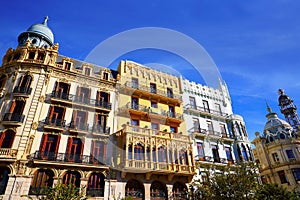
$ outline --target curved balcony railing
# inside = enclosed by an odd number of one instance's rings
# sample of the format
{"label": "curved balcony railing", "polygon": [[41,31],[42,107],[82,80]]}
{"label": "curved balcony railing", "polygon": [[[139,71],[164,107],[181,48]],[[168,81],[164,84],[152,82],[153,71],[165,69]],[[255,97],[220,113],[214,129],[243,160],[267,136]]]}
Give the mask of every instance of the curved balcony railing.
{"label": "curved balcony railing", "polygon": [[13,91],[13,93],[23,94],[27,94],[27,95],[31,94],[32,90],[32,88],[26,87],[22,87],[16,86]]}
{"label": "curved balcony railing", "polygon": [[3,117],[3,120],[1,121],[12,122],[19,122],[23,123],[25,116],[24,114],[16,113],[5,113]]}
{"label": "curved balcony railing", "polygon": [[72,102],[78,103],[90,106],[99,107],[107,109],[111,109],[111,103],[94,99],[92,99],[84,97],[71,94],[64,93],[53,91],[51,95],[51,98],[59,99],[67,101]]}
{"label": "curved balcony railing", "polygon": [[128,87],[135,89],[142,90],[150,93],[157,94],[163,96],[168,97],[173,99],[182,100],[182,96],[176,94],[170,93],[172,92],[167,91],[167,88],[165,91],[163,90],[151,88],[150,86],[142,85],[140,85],[129,81],[125,83],[125,86]]}

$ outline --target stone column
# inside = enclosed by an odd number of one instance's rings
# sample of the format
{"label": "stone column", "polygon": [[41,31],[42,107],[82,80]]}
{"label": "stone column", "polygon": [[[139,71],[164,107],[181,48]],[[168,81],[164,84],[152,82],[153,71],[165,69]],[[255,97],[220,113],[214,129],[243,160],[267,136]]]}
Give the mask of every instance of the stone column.
{"label": "stone column", "polygon": [[20,199],[20,196],[23,195],[28,195],[32,179],[33,176],[25,175],[9,175],[9,178],[4,196],[3,200],[4,199],[12,199],[10,200],[16,199]]}
{"label": "stone column", "polygon": [[149,183],[144,183],[145,195],[145,200],[150,200],[151,198],[150,194],[150,190],[151,184]]}
{"label": "stone column", "polygon": [[85,196],[87,191],[88,183],[88,178],[81,178],[80,181],[80,189],[81,193]]}
{"label": "stone column", "polygon": [[172,189],[173,189],[173,185],[169,184],[166,184],[167,190],[168,199],[173,199],[171,198],[173,194]]}

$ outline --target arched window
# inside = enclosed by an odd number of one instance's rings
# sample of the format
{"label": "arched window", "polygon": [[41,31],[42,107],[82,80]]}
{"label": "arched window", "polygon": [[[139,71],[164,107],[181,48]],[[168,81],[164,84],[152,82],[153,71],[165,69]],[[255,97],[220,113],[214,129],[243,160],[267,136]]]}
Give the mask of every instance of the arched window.
{"label": "arched window", "polygon": [[160,199],[158,200],[166,199],[167,197],[167,190],[166,185],[158,181],[154,181],[151,185],[150,190],[150,195],[152,199]]}
{"label": "arched window", "polygon": [[134,198],[132,199],[139,198],[144,199],[144,187],[139,181],[135,180],[134,181],[133,179],[128,181],[125,187],[125,196],[130,196]]}
{"label": "arched window", "polygon": [[156,149],[155,145],[152,149],[152,161],[155,162],[156,162]]}
{"label": "arched window", "polygon": [[129,144],[128,147],[128,160],[131,160],[132,158],[132,144]]}
{"label": "arched window", "polygon": [[63,179],[63,184],[67,185],[72,184],[79,188],[80,186],[80,180],[81,176],[80,176],[79,172],[73,171],[68,171],[64,174]]}
{"label": "arched window", "polygon": [[175,182],[173,186],[172,193],[173,191],[173,197],[177,200],[183,200],[187,199],[187,193],[188,191],[186,185],[183,184],[179,182]]}
{"label": "arched window", "polygon": [[158,149],[158,162],[167,162],[167,152],[165,146],[160,146]]}
{"label": "arched window", "polygon": [[104,189],[105,183],[104,179],[105,179],[104,175],[100,173],[92,173],[92,174],[89,178],[87,190],[87,195],[93,197],[104,197]]}
{"label": "arched window", "polygon": [[180,164],[184,165],[188,165],[187,154],[186,150],[182,149],[182,151],[181,149],[179,153],[180,155]]}
{"label": "arched window", "polygon": [[143,160],[144,158],[144,146],[143,146],[139,143],[135,145],[134,152],[134,156],[135,160]]}
{"label": "arched window", "polygon": [[28,74],[21,76],[20,79],[18,86],[14,89],[14,92],[21,93],[23,93],[30,94],[31,90],[30,85],[31,87],[32,77],[32,76]]}
{"label": "arched window", "polygon": [[0,170],[0,195],[6,194],[5,193],[6,188],[8,181],[10,172],[9,168],[5,167],[1,167]]}
{"label": "arched window", "polygon": [[248,161],[249,160],[248,156],[247,151],[244,144],[241,145],[242,150],[242,154],[244,159],[244,161]]}
{"label": "arched window", "polygon": [[44,194],[46,191],[46,187],[52,187],[53,183],[53,179],[54,175],[53,171],[45,169],[39,169],[35,174],[32,180],[32,182],[30,188],[29,194]]}
{"label": "arched window", "polygon": [[15,137],[15,132],[12,130],[7,130],[1,133],[0,134],[0,148],[11,148]]}

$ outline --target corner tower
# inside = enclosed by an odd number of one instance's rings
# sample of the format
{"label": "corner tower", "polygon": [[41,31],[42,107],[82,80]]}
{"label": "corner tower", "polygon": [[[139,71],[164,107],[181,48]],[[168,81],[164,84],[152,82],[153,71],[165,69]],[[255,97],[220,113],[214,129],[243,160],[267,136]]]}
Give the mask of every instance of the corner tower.
{"label": "corner tower", "polygon": [[297,110],[296,106],[293,102],[293,101],[288,95],[284,94],[284,90],[283,89],[279,89],[278,91],[280,96],[279,95],[279,100],[278,98],[281,113],[285,116],[286,121],[291,125],[294,130],[298,130],[299,129],[298,127],[300,124],[300,120],[296,110]]}
{"label": "corner tower", "polygon": [[18,40],[18,46],[26,46],[26,43],[29,39],[30,45],[31,46],[39,47],[43,47],[47,48],[50,47],[54,45],[54,36],[51,30],[47,25],[48,17],[47,15],[44,20],[41,24],[34,24],[27,29],[28,30],[24,32],[19,35]]}

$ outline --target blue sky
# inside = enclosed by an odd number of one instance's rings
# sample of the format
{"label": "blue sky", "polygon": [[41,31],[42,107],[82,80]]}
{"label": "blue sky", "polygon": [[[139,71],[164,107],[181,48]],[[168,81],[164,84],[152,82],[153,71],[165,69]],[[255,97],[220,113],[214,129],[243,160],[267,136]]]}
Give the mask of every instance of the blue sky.
{"label": "blue sky", "polygon": [[[300,97],[298,88],[300,87],[300,58],[299,54],[300,50],[300,2],[295,0],[279,0],[275,1],[267,0],[259,0],[245,1],[235,0],[219,1],[215,0],[172,1],[168,0],[160,1],[156,0],[148,1],[135,0],[123,1],[38,1],[5,1],[1,2],[0,23],[1,30],[0,35],[0,55],[3,56],[8,48],[17,46],[17,36],[28,28],[32,23],[39,23],[43,21],[44,16],[49,15],[49,26],[55,34],[55,41],[60,44],[60,54],[83,60],[96,45],[109,37],[126,30],[142,27],[162,27],[178,31],[187,35],[195,40],[204,47],[216,64],[223,78],[227,82],[232,99],[234,112],[243,116],[245,120],[250,138],[254,139],[254,131],[262,132],[265,121],[266,106],[266,100],[274,111],[279,113],[277,90],[282,87],[300,108]],[[187,62],[170,53],[158,50],[147,49],[126,54],[121,57],[141,63],[160,63],[171,66],[182,72],[183,76],[188,77],[199,83],[203,80],[189,71]]]}

